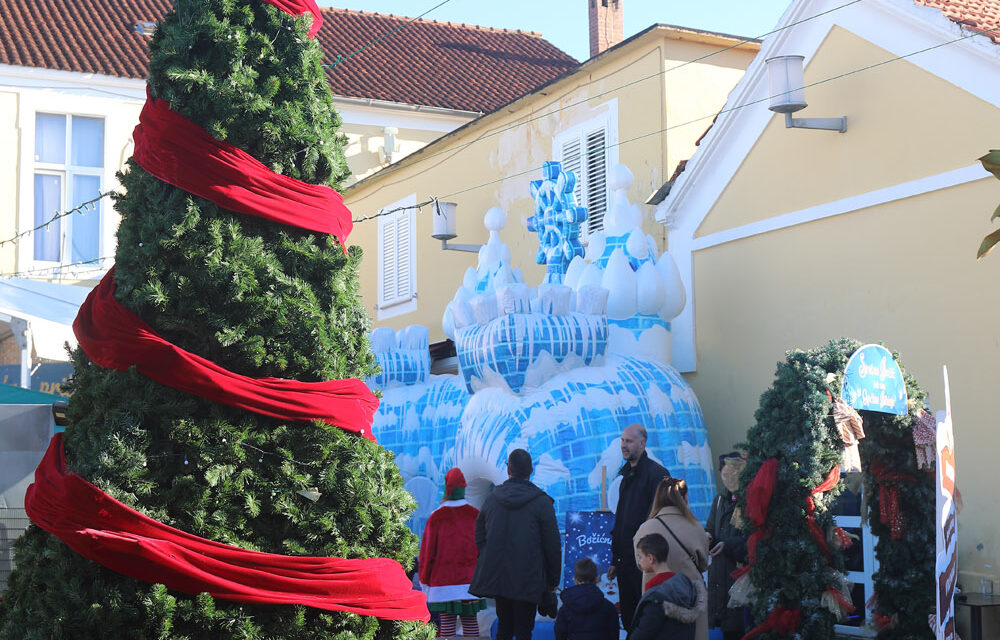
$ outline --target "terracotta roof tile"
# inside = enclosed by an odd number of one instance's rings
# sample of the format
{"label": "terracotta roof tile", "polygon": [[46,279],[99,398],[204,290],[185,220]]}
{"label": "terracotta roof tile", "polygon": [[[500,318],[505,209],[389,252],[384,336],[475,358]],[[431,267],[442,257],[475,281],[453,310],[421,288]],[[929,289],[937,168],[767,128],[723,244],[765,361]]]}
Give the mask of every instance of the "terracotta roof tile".
{"label": "terracotta roof tile", "polygon": [[[347,59],[326,71],[335,95],[480,112],[492,111],[577,66],[578,62],[535,33],[420,19],[404,27],[410,18],[351,10],[324,8],[324,24],[317,37],[331,65],[341,56]],[[0,0],[0,64],[93,73],[129,78],[145,78],[147,71],[147,38],[134,31],[136,22],[157,22],[172,6],[172,0]],[[358,51],[383,36],[387,37],[362,51]]]}
{"label": "terracotta roof tile", "polygon": [[972,30],[979,31],[995,28],[999,29],[982,34],[1000,45],[1000,4],[1000,0],[914,0],[915,4],[939,9],[946,17],[959,24]]}

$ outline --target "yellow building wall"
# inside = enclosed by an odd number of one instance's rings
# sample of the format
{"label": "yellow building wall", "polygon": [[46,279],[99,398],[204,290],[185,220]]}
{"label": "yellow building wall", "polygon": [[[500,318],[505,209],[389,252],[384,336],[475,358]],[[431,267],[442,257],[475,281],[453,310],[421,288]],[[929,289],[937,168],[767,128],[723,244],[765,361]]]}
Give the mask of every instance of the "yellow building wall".
{"label": "yellow building wall", "polygon": [[666,107],[665,120],[662,126],[667,129],[668,143],[662,147],[668,179],[680,161],[686,160],[692,155],[696,143],[709,127],[718,112],[723,108],[728,94],[742,77],[757,47],[731,49],[702,60],[705,55],[733,45],[731,41],[720,41],[709,44],[686,39],[665,41],[664,103]]}
{"label": "yellow building wall", "polygon": [[[996,527],[1000,496],[993,488],[1000,433],[995,426],[995,388],[1000,379],[1000,298],[995,294],[1000,278],[1000,258],[974,259],[979,242],[992,229],[988,219],[1000,198],[1000,182],[985,179],[696,251],[693,261],[697,372],[687,376],[702,403],[714,452],[726,452],[744,438],[762,394],[773,382],[775,366],[789,348],[813,348],[841,335],[884,344],[900,353],[902,364],[929,394],[933,411],[945,408],[941,367],[948,366],[955,429],[958,479],[966,506],[959,519],[959,582],[978,591],[978,573],[988,572],[1000,588],[1000,527]],[[806,90],[811,107],[803,116],[848,116],[847,133],[788,130],[776,115],[701,226],[698,236],[970,165],[993,144],[984,135],[1000,117],[998,109],[904,60]],[[834,29],[806,70],[806,84],[892,56],[844,30]],[[980,543],[988,569],[973,552]]]}
{"label": "yellow building wall", "polygon": [[[435,197],[458,204],[457,238],[451,243],[478,244],[489,239],[481,221],[488,208],[498,206],[507,212],[507,226],[500,235],[511,251],[513,264],[521,268],[529,285],[540,283],[545,269],[534,262],[538,236],[527,231],[526,220],[534,211],[528,183],[541,177],[542,162],[553,159],[553,137],[604,112],[612,104],[617,111],[617,143],[612,153],[631,170],[636,180],[628,195],[631,201],[640,205],[668,178],[674,167],[665,163],[691,157],[695,141],[702,135],[757,50],[754,44],[666,73],[661,72],[734,43],[674,41],[657,29],[587,70],[582,70],[472,124],[413,156],[411,162],[391,168],[345,190],[345,200],[356,217],[370,215],[412,194],[419,204]],[[477,265],[477,254],[442,250],[440,241],[432,239],[431,207],[424,207],[416,216],[416,311],[381,319],[376,308],[378,277],[378,220],[357,223],[350,241],[366,250],[360,274],[361,292],[375,325],[398,329],[414,324],[428,326],[432,343],[445,338],[440,319],[468,267]],[[643,207],[646,211],[645,230],[664,244],[665,228],[653,220],[651,207]],[[692,120],[690,113],[698,113],[699,121],[664,132],[670,121]]]}
{"label": "yellow building wall", "polygon": [[[385,146],[385,135],[381,126],[345,123],[341,129],[349,141],[345,150],[351,175],[346,184],[352,184],[389,165],[379,154],[379,150]],[[396,137],[396,150],[392,157],[393,162],[398,161],[443,135],[438,131],[409,128],[399,128]]]}
{"label": "yellow building wall", "polygon": [[[795,117],[824,117],[847,116],[847,133],[786,129],[783,116],[776,114],[698,231],[701,236],[792,211],[932,175],[971,164],[990,146],[983,136],[985,123],[996,122],[996,109],[959,88],[903,59],[806,89],[806,99],[810,105]],[[896,56],[841,28],[835,26],[804,71],[806,85],[892,58]],[[762,103],[748,108],[766,109]]]}
{"label": "yellow building wall", "polygon": [[[16,94],[0,91],[0,240],[11,238],[16,232],[18,180],[17,175],[18,154],[20,137],[17,127],[17,119],[18,115]],[[13,273],[16,257],[14,244],[8,243],[0,246],[0,273]]]}

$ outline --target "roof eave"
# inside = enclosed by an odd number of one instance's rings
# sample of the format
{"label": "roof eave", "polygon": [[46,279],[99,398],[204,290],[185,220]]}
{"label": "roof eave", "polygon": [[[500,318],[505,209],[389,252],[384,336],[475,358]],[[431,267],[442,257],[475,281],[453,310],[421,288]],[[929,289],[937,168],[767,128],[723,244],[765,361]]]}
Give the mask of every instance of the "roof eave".
{"label": "roof eave", "polygon": [[678,40],[702,37],[728,40],[732,44],[757,50],[760,45],[760,40],[657,23],[652,25],[536,88],[438,138],[403,158],[344,188],[343,192],[345,196],[372,183],[385,176],[416,163],[427,153],[466,133],[469,129],[479,126],[487,126],[493,120],[499,118],[504,111],[514,111],[521,103],[529,101],[538,95],[544,95],[546,90],[578,74],[586,73],[620,55],[624,55],[625,51],[646,38],[652,39],[651,33],[658,32],[657,37],[672,37]]}

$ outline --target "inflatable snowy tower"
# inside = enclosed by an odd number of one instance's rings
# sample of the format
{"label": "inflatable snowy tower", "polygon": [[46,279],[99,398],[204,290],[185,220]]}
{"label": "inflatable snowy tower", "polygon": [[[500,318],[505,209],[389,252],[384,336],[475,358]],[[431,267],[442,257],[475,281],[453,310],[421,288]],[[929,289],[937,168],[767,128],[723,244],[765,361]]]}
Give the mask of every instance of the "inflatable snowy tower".
{"label": "inflatable snowy tower", "polygon": [[653,239],[641,232],[641,213],[625,196],[633,178],[624,166],[615,167],[611,177],[612,197],[603,232],[591,234],[585,256],[578,234],[587,212],[574,202],[574,174],[562,171],[559,163],[546,162],[543,179],[530,184],[536,210],[528,222],[541,241],[536,259],[547,266],[544,281],[535,287],[526,284],[499,235],[507,216],[495,206],[484,217],[491,238],[479,253],[478,267],[469,269],[443,317],[443,330],[454,341],[459,364],[459,376],[404,373],[414,366],[426,372],[427,329],[380,330],[373,333],[373,345],[384,372],[375,383],[384,393],[374,429],[381,443],[395,452],[408,486],[420,505],[412,523],[418,534],[427,515],[437,505],[445,471],[459,465],[469,482],[468,498],[479,503],[491,486],[506,480],[505,459],[513,448],[526,448],[536,463],[532,480],[555,498],[560,524],[566,512],[599,509],[602,467],[609,483],[609,507],[613,509],[617,499],[617,471],[621,467],[620,432],[634,422],[648,428],[648,453],[689,484],[691,509],[704,521],[715,493],[713,464],[701,410],[691,388],[670,365],[670,320],[684,307],[685,295],[670,255],[658,255]]}

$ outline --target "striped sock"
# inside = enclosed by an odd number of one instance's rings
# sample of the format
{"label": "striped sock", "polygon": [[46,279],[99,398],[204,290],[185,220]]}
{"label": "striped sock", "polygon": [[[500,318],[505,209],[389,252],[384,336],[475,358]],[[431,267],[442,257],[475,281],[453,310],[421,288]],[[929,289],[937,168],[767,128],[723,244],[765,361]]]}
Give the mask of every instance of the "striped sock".
{"label": "striped sock", "polygon": [[437,637],[447,637],[456,635],[456,626],[457,617],[455,614],[445,613],[441,613],[440,616],[440,624],[439,622]]}
{"label": "striped sock", "polygon": [[463,637],[474,637],[479,636],[479,630],[477,617],[476,615],[461,617],[462,631]]}

